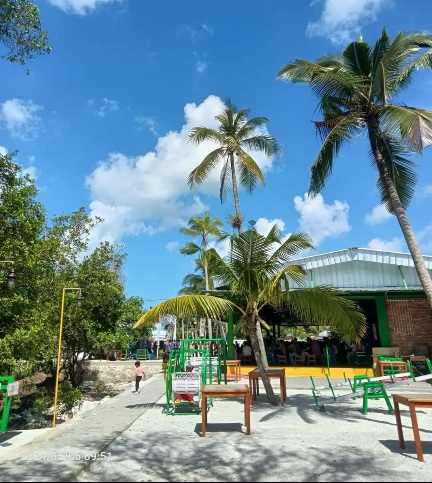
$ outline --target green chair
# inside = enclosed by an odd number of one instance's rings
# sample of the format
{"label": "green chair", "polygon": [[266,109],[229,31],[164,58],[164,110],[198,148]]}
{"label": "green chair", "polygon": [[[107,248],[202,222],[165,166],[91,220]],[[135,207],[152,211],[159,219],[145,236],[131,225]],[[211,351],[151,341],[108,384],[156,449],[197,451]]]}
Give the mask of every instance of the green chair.
{"label": "green chair", "polygon": [[137,349],[136,352],[136,359],[139,360],[148,360],[149,358],[148,349]]}

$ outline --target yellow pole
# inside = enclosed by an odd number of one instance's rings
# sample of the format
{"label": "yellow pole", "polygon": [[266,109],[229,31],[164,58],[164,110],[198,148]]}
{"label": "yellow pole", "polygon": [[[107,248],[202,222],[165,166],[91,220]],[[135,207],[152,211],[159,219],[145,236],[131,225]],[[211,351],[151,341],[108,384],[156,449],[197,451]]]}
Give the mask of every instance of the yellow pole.
{"label": "yellow pole", "polygon": [[60,321],[59,335],[58,344],[58,353],[57,360],[56,375],[55,390],[54,399],[53,420],[52,427],[55,427],[56,423],[57,402],[58,394],[58,387],[60,367],[61,351],[62,336],[63,324],[64,309],[65,299],[65,294],[66,288],[64,288],[62,292],[61,314]]}

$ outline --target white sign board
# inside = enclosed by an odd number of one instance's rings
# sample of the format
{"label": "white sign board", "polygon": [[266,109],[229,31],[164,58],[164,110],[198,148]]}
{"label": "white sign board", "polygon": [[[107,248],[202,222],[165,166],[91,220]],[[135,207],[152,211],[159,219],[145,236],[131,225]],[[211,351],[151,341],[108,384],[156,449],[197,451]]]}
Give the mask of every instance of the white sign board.
{"label": "white sign board", "polygon": [[19,395],[19,382],[15,382],[13,383],[8,384],[7,389],[7,396]]}

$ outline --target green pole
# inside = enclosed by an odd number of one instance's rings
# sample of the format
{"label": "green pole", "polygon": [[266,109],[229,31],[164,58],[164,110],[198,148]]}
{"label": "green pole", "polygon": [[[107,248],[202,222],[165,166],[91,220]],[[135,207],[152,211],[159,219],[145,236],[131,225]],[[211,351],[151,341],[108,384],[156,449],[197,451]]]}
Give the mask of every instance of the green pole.
{"label": "green pole", "polygon": [[385,302],[385,296],[375,296],[376,309],[377,311],[378,327],[381,344],[382,347],[390,347],[391,345],[390,335],[387,317]]}
{"label": "green pole", "polygon": [[233,311],[231,310],[227,312],[228,330],[227,338],[228,350],[228,359],[233,361],[234,357],[234,328]]}

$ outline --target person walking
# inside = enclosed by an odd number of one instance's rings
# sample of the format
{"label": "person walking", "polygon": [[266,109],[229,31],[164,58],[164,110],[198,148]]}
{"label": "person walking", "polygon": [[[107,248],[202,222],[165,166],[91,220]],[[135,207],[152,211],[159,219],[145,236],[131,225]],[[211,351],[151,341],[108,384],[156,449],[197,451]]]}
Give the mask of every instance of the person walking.
{"label": "person walking", "polygon": [[140,361],[136,361],[135,364],[135,391],[131,391],[135,394],[140,393],[139,385],[141,380],[144,378],[144,371],[140,364]]}

